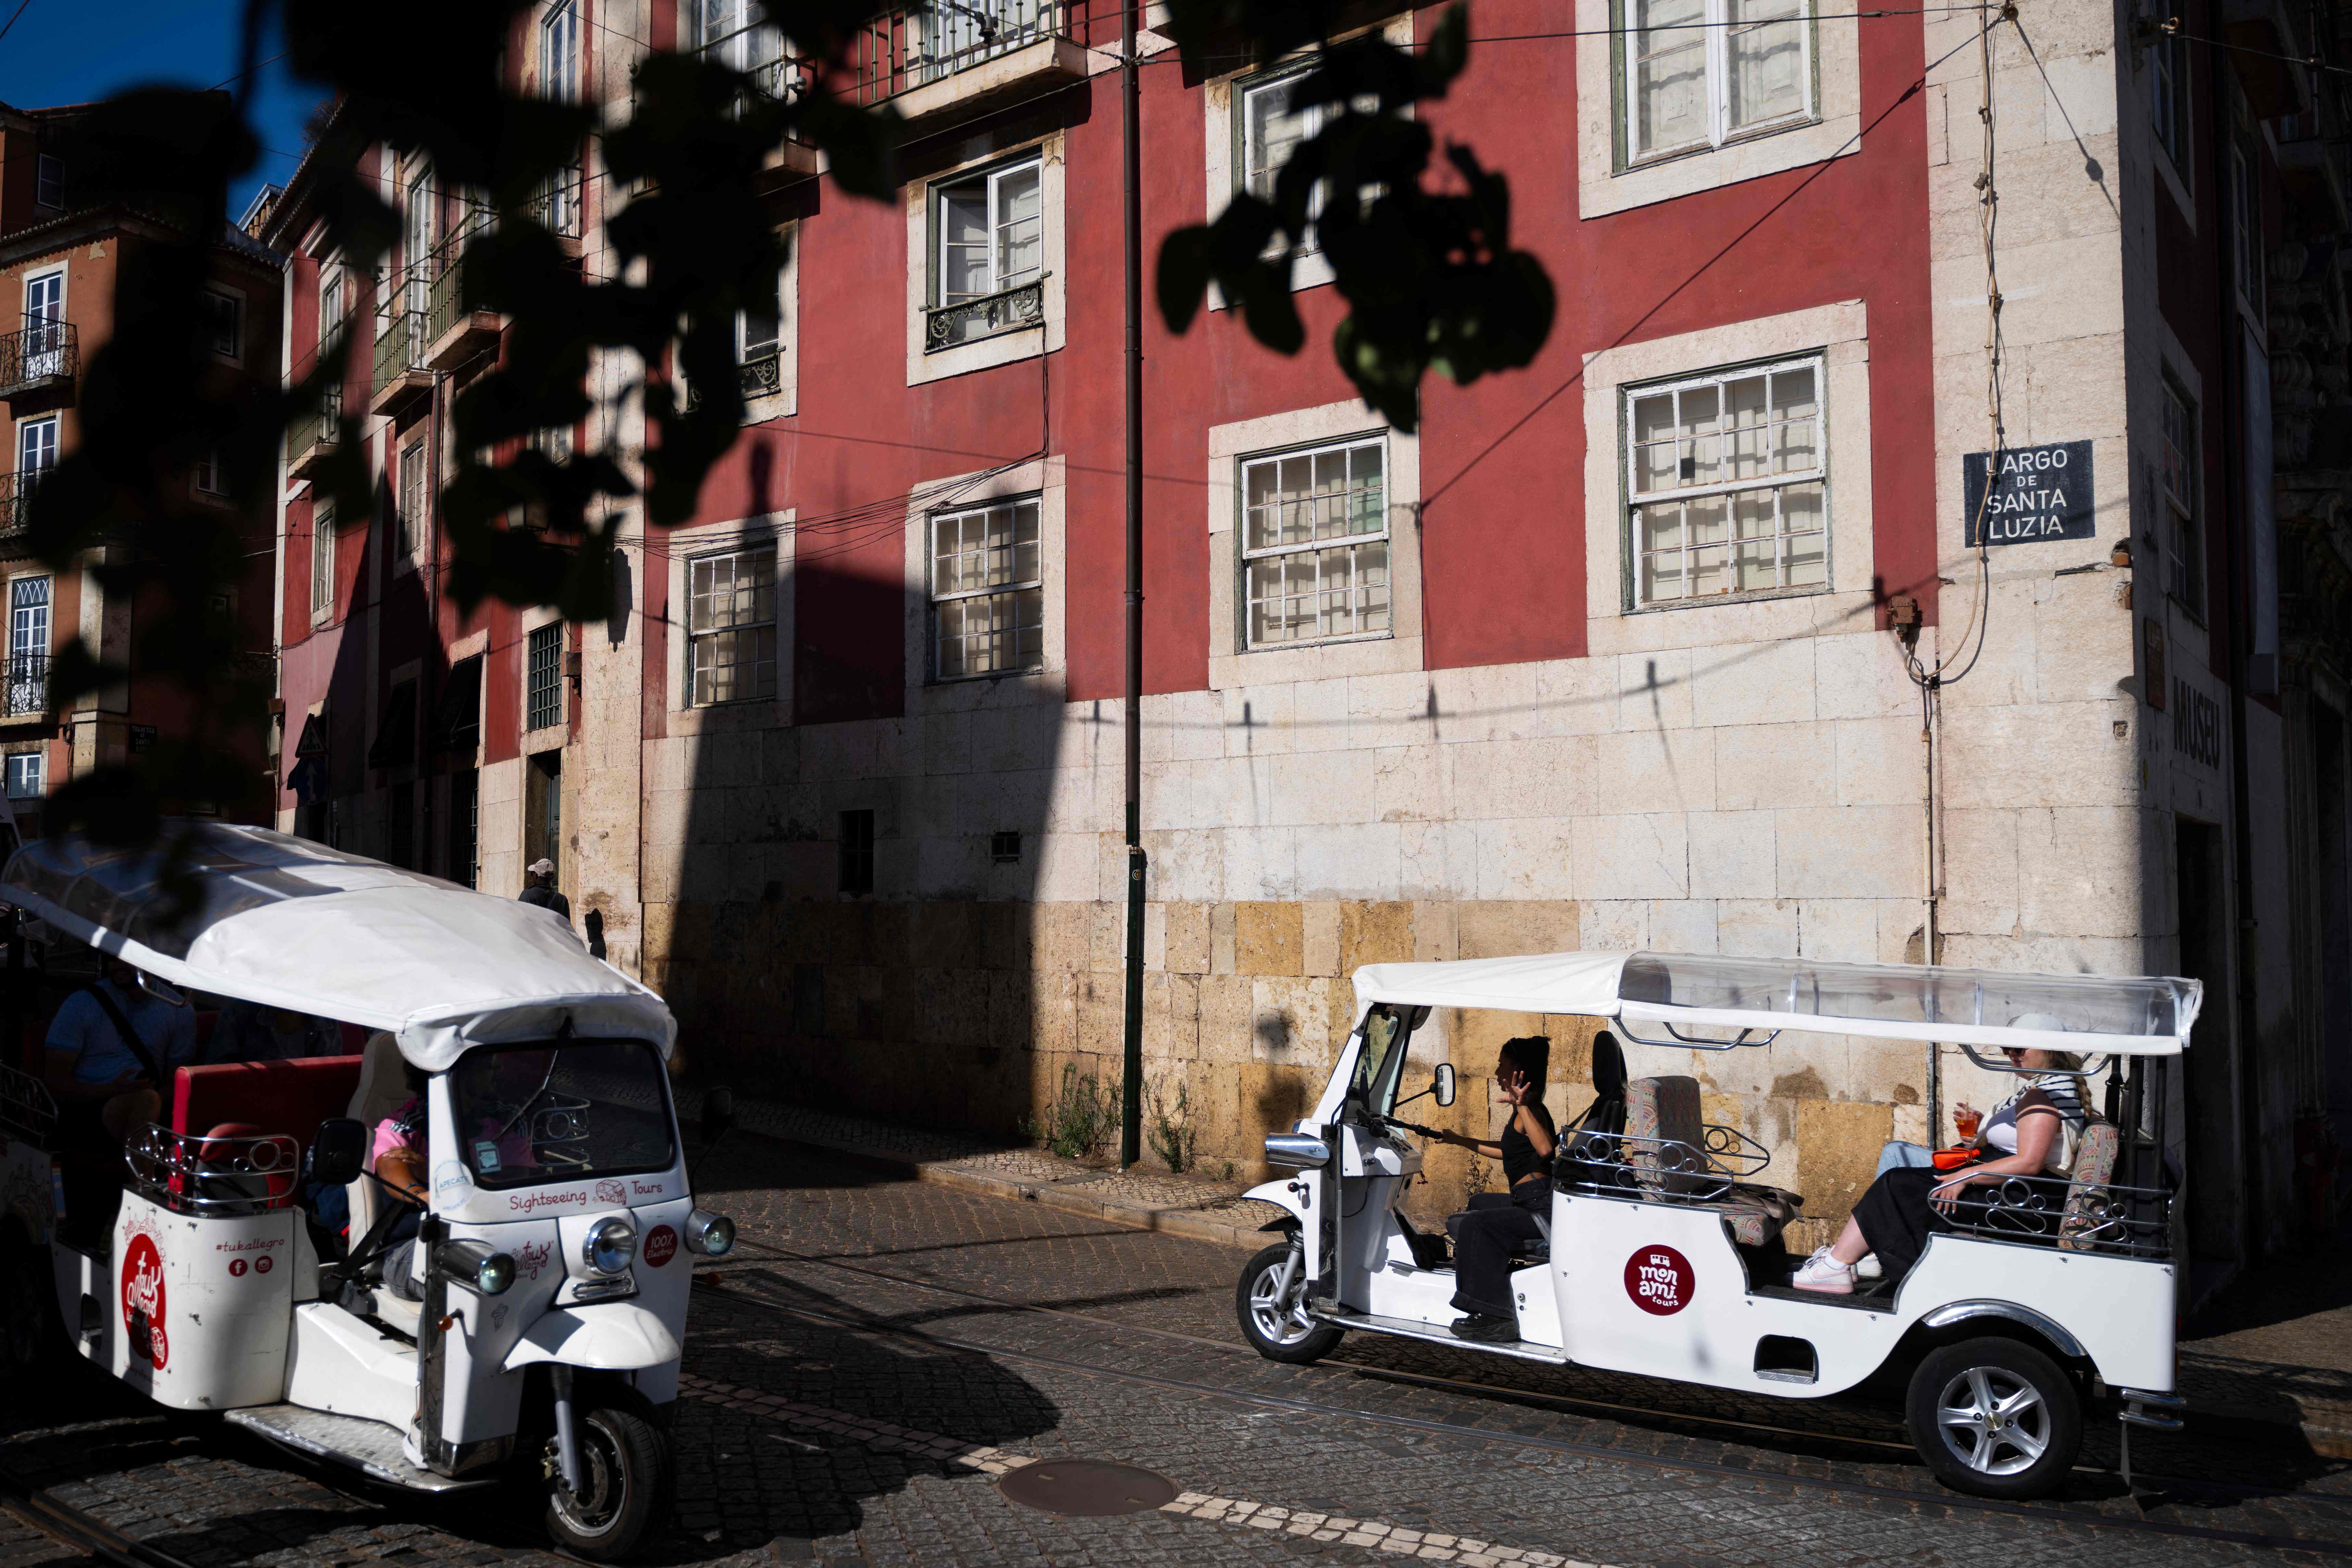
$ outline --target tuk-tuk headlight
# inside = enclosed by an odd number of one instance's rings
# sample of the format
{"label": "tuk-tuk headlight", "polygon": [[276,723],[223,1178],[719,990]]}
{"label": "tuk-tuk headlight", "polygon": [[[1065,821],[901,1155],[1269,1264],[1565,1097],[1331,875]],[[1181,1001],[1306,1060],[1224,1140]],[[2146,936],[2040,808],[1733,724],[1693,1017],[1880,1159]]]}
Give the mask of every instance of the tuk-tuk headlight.
{"label": "tuk-tuk headlight", "polygon": [[436,1261],[445,1277],[470,1287],[482,1296],[498,1296],[509,1289],[514,1281],[516,1267],[513,1258],[478,1240],[463,1239],[445,1242],[436,1254]]}
{"label": "tuk-tuk headlight", "polygon": [[595,1222],[588,1232],[583,1255],[586,1266],[594,1272],[609,1276],[621,1274],[629,1268],[636,1255],[637,1237],[635,1226],[627,1219],[614,1215]]}
{"label": "tuk-tuk headlight", "polygon": [[721,1257],[730,1252],[735,1241],[736,1226],[730,1217],[698,1210],[691,1212],[686,1226],[686,1240],[689,1250],[702,1256]]}

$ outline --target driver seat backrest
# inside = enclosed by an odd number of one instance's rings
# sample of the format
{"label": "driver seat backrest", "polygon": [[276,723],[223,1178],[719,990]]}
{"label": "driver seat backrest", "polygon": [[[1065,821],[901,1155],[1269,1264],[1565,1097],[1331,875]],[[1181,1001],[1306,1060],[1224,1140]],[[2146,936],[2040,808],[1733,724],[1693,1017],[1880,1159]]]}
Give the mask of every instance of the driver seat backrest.
{"label": "driver seat backrest", "polygon": [[1626,1157],[1639,1185],[1649,1192],[1687,1193],[1706,1183],[1703,1129],[1699,1084],[1688,1076],[1661,1076],[1629,1080],[1625,1092]]}
{"label": "driver seat backrest", "polygon": [[[373,1168],[373,1150],[375,1129],[380,1122],[396,1114],[411,1097],[406,1080],[404,1062],[394,1036],[381,1031],[371,1035],[364,1048],[358,1084],[347,1114],[366,1127],[369,1154],[364,1163],[366,1169]],[[354,1246],[369,1232],[378,1214],[379,1188],[364,1174],[347,1187],[350,1215],[349,1241]]]}

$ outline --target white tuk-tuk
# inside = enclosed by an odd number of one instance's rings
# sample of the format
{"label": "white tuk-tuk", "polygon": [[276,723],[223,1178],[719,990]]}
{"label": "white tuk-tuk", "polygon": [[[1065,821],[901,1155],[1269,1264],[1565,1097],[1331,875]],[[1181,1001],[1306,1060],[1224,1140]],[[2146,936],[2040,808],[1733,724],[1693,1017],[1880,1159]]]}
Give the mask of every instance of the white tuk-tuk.
{"label": "white tuk-tuk", "polygon": [[[184,855],[113,851],[75,838],[33,842],[0,875],[0,900],[141,971],[140,986],[173,1005],[193,991],[336,1021],[352,1055],[162,1069],[163,1114],[120,1150],[59,1120],[39,1080],[0,1067],[0,1300],[17,1388],[38,1377],[49,1323],[87,1358],[165,1406],[214,1412],[280,1445],[424,1493],[486,1487],[518,1473],[544,1487],[549,1530],[559,1546],[601,1561],[625,1556],[662,1516],[673,1471],[667,1415],[677,1390],[693,1253],[724,1253],[732,1223],[695,1208],[665,1068],[677,1026],[659,996],[586,952],[566,921],[550,912],[257,828],[173,822]],[[389,1241],[418,1207],[373,1175],[371,1148],[388,1118],[424,1150],[430,1193],[408,1247]],[[65,1212],[76,1161],[106,1166],[102,1193],[127,1179],[110,1227]],[[410,1262],[405,1280],[385,1279],[386,1255]],[[347,1205],[347,1231],[325,1217]]]}
{"label": "white tuk-tuk", "polygon": [[[1266,1142],[1268,1162],[1299,1173],[1248,1194],[1289,1211],[1267,1228],[1287,1236],[1250,1260],[1235,1290],[1242,1331],[1262,1355],[1296,1363],[1321,1358],[1349,1329],[1441,1342],[1482,1353],[1633,1373],[1777,1396],[1816,1399],[1851,1389],[1885,1369],[1906,1377],[1912,1441],[1937,1477],[1956,1490],[2004,1499],[2042,1495],[2059,1484],[2077,1455],[2084,1399],[2102,1382],[2129,1428],[2175,1429],[2175,1279],[2160,1067],[2186,1047],[2202,994],[2195,980],[1999,973],[1933,967],[1622,952],[1370,965],[1356,972],[1357,1023],[1311,1115]],[[1699,1084],[1688,1076],[1633,1077],[1622,1084],[1622,1121],[1559,1130],[1543,1239],[1513,1262],[1517,1342],[1474,1342],[1453,1336],[1454,1278],[1442,1238],[1417,1234],[1400,1206],[1423,1157],[1394,1112],[1410,1040],[1440,1008],[1607,1019],[1622,1041],[1680,1052],[1762,1047],[1784,1031],[1958,1046],[1982,1068],[2011,1073],[2002,1047],[2074,1052],[2090,1121],[2070,1176],[2012,1176],[1971,1188],[1906,1276],[1841,1296],[1793,1289],[1780,1230],[1801,1199],[1759,1184],[1769,1153],[1734,1128],[1701,1124]],[[1451,1104],[1454,1072],[1445,1064],[1426,1093]]]}

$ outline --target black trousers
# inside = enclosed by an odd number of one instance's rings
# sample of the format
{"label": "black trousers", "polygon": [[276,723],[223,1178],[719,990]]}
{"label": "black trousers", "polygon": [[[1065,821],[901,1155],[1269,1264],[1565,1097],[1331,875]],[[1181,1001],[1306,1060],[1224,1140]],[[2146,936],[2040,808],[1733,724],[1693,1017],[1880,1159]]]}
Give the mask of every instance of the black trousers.
{"label": "black trousers", "polygon": [[1510,1287],[1510,1258],[1517,1245],[1541,1237],[1537,1215],[1549,1215],[1551,1183],[1538,1177],[1517,1184],[1508,1194],[1473,1194],[1469,1208],[1448,1217],[1447,1227],[1454,1239],[1457,1287],[1451,1304],[1464,1312],[1506,1318],[1516,1317]]}
{"label": "black trousers", "polygon": [[[1954,1229],[1949,1217],[1929,1203],[1930,1189],[1962,1174],[1959,1171],[1941,1172],[1927,1167],[1901,1167],[1885,1172],[1865,1191],[1852,1213],[1889,1281],[1898,1280],[1917,1262],[1931,1235]],[[1962,1188],[1958,1194],[1958,1216],[1965,1220],[1982,1216],[1987,1187]]]}

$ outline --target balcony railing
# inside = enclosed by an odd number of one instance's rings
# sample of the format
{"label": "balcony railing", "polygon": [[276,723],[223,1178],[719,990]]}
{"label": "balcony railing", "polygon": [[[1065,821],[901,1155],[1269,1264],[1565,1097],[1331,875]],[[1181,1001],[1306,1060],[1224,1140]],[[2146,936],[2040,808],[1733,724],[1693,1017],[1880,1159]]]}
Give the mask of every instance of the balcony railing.
{"label": "balcony railing", "polygon": [[0,665],[0,716],[13,718],[47,714],[49,705],[50,655],[45,654],[9,654]]}
{"label": "balcony railing", "polygon": [[959,0],[958,4],[918,6],[887,16],[865,28],[858,51],[856,91],[860,102],[876,102],[1054,37],[1069,37],[1078,10],[1069,0]]}
{"label": "balcony railing", "polygon": [[742,362],[739,366],[740,394],[747,399],[772,395],[781,392],[781,352],[772,348],[758,356]]}
{"label": "balcony railing", "polygon": [[10,396],[72,380],[77,372],[78,351],[75,326],[69,322],[27,318],[23,330],[0,336],[0,396]]}
{"label": "balcony railing", "polygon": [[556,171],[531,198],[529,210],[531,219],[559,237],[577,238],[582,235],[582,201],[583,186],[581,166],[576,163]]}
{"label": "balcony railing", "polygon": [[0,542],[19,539],[28,531],[33,493],[47,469],[0,475]]}
{"label": "balcony railing", "polygon": [[321,453],[332,448],[338,441],[343,389],[340,384],[330,384],[324,390],[322,400],[317,407],[295,416],[289,427],[288,453],[290,462],[300,465],[306,454]]}
{"label": "balcony railing", "polygon": [[1050,274],[1041,274],[1036,279],[1012,289],[926,310],[925,353],[933,353],[1002,333],[1042,326],[1045,321],[1044,286]]}
{"label": "balcony railing", "polygon": [[401,377],[412,373],[426,373],[426,352],[429,345],[424,310],[397,310],[386,319],[375,340],[373,384],[379,391]]}

